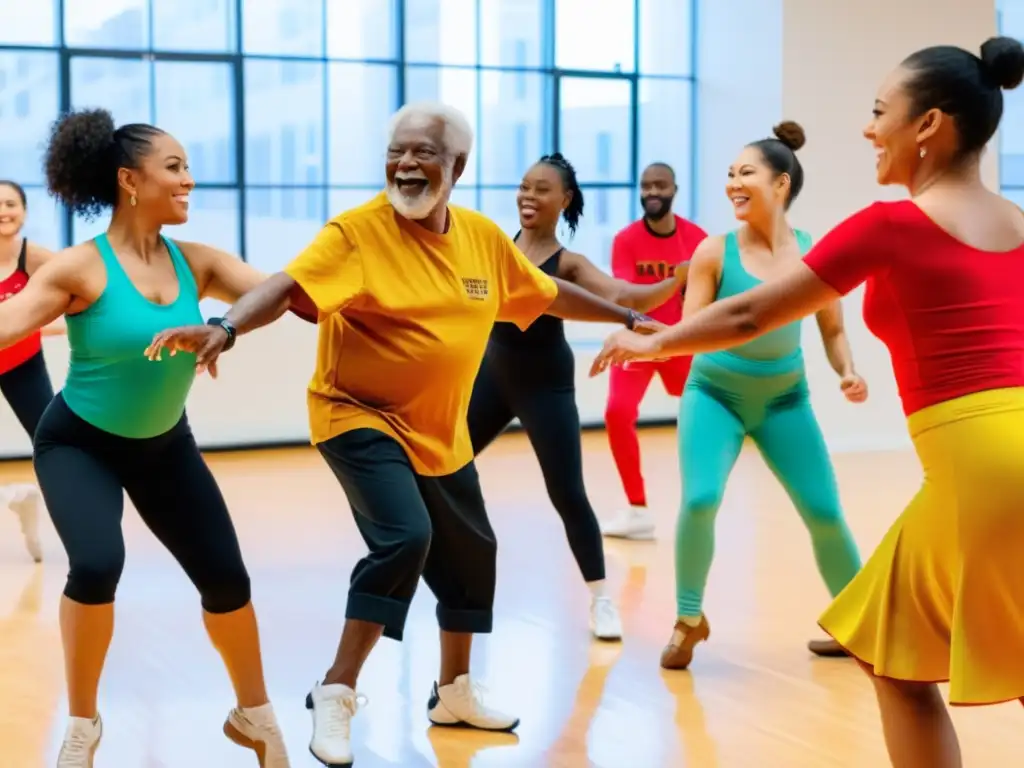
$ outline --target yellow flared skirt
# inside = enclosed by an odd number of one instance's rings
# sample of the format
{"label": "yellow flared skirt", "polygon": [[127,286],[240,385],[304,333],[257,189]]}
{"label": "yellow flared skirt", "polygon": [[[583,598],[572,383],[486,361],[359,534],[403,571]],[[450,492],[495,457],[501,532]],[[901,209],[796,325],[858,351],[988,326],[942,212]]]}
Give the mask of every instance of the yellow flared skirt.
{"label": "yellow flared skirt", "polygon": [[994,704],[1024,697],[1024,387],[980,392],[932,406],[911,415],[907,424],[924,471],[923,485],[859,573],[835,599],[819,620],[822,628],[877,675],[905,681],[950,682],[949,702],[954,705]]}

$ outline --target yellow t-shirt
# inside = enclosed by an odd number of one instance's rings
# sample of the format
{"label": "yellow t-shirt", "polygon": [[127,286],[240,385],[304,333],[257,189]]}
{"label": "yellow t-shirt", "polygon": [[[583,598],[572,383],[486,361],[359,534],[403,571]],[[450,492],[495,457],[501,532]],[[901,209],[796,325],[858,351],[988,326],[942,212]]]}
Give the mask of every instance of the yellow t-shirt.
{"label": "yellow t-shirt", "polygon": [[452,474],[474,458],[467,423],[468,404],[493,324],[505,320],[525,329],[547,309],[557,294],[557,285],[521,253],[499,226],[477,212],[450,205],[449,230],[444,234],[433,233],[397,215],[383,192],[368,203],[332,218],[310,246],[284,269],[299,284],[320,311],[316,369],[307,393],[312,443],[316,444],[357,428],[379,429],[402,444],[416,472],[429,477]]}

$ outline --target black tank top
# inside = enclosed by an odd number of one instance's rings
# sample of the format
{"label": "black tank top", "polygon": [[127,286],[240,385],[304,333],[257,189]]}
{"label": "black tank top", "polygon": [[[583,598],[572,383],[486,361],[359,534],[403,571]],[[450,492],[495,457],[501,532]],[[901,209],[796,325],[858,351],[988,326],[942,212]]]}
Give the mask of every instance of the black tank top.
{"label": "black tank top", "polygon": [[[507,349],[535,349],[539,347],[550,347],[566,343],[563,319],[548,315],[541,315],[525,331],[521,331],[513,322],[498,322],[494,324],[490,338],[491,342]],[[559,249],[537,267],[549,276],[557,276],[561,256],[565,247]]]}

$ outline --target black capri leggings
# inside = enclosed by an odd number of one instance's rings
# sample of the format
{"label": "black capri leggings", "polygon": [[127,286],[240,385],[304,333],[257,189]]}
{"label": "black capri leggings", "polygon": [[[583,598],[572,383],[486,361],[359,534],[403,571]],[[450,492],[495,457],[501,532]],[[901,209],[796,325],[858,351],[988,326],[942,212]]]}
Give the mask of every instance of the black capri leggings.
{"label": "black capri leggings", "polygon": [[10,406],[19,422],[30,438],[33,438],[41,417],[54,396],[52,385],[42,351],[41,350],[19,366],[0,375],[0,391]]}
{"label": "black capri leggings", "polygon": [[96,428],[73,413],[59,393],[46,409],[35,436],[34,467],[52,522],[68,554],[70,568],[64,596],[83,605],[111,604],[125,563],[125,546],[121,526],[125,491],[146,525],[175,558],[200,593],[203,607],[209,613],[228,613],[244,607],[250,600],[250,581],[241,554],[236,532],[219,488],[196,445],[185,415],[172,429],[162,435],[144,439],[123,438]]}
{"label": "black capri leggings", "polygon": [[606,578],[603,543],[600,527],[584,486],[579,416],[575,398],[575,359],[567,344],[554,345],[549,349],[531,350],[526,354],[490,343],[475,383],[468,412],[468,423],[474,454],[478,455],[517,418],[526,432],[540,465],[550,500],[562,520],[570,547],[585,581],[592,582]]}

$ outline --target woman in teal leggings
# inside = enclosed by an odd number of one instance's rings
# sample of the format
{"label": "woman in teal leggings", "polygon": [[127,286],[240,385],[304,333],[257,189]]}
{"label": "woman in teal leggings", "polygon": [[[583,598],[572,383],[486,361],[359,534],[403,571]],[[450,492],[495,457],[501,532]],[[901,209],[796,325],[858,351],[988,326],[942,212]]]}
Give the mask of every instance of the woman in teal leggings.
{"label": "woman in teal leggings", "polygon": [[[683,496],[676,536],[677,619],[670,642],[661,655],[662,668],[685,669],[692,660],[694,646],[711,635],[703,609],[703,595],[713,556],[715,519],[730,474],[746,437],[750,437],[790,496],[810,534],[819,570],[832,596],[837,595],[860,569],[859,553],[842,515],[834,473],[818,423],[811,407],[800,342],[799,321],[728,351],[696,355],[680,406],[679,433]],[[726,190],[742,227],[726,235],[706,239],[696,250],[690,265],[684,311],[686,316],[717,300],[742,292],[774,275],[808,251],[812,242],[806,233],[790,229],[785,213],[802,188],[803,170],[794,152],[804,144],[803,129],[788,121],[775,128],[776,137],[749,144],[730,169]],[[817,316],[829,361],[841,378],[841,386],[848,399],[858,403],[867,397],[866,385],[855,372],[843,324],[839,302]],[[833,641],[813,641],[809,647],[818,655],[844,655]]]}

